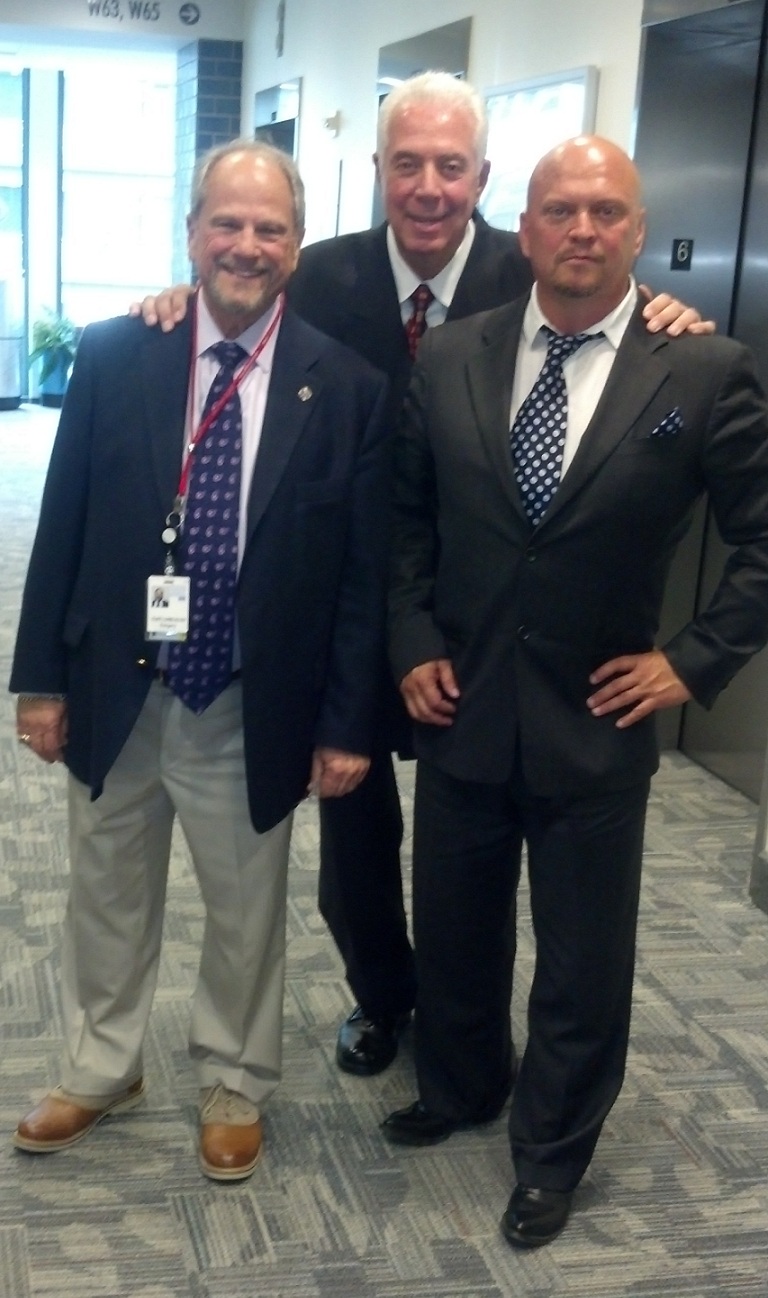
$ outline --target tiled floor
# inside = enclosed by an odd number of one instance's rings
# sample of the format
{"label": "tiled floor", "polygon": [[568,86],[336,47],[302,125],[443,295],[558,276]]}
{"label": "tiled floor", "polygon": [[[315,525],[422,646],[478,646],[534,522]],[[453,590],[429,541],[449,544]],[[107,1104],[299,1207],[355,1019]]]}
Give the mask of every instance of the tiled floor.
{"label": "tiled floor", "polygon": [[[104,1123],[90,1139],[61,1155],[29,1157],[4,1146],[0,1151],[0,1298],[642,1298],[768,1298],[768,918],[750,905],[746,893],[756,812],[753,805],[683,759],[669,756],[655,782],[649,819],[632,1051],[627,1082],[607,1126],[566,1233],[548,1249],[520,1256],[505,1246],[496,1227],[511,1181],[503,1121],[429,1150],[398,1152],[382,1140],[377,1122],[414,1091],[408,1041],[393,1069],[371,1082],[339,1074],[333,1060],[335,1029],[350,1004],[336,953],[316,910],[317,833],[313,808],[300,808],[294,838],[289,909],[284,1081],[266,1116],[267,1154],[250,1183],[217,1187],[200,1177],[194,1156],[195,1096],[186,1056],[187,1007],[198,956],[202,912],[182,841],[175,848],[160,979],[147,1046],[147,1099],[142,1109]],[[13,741],[9,700],[0,717],[0,1124],[8,1137],[25,1105],[56,1081],[59,1025],[57,1005],[58,927],[67,889],[62,772],[37,763]],[[0,417],[0,660],[6,673],[21,586],[55,414],[24,410]],[[514,1022],[521,1043],[533,952],[523,899]],[[401,768],[404,803],[410,807],[411,770]]]}

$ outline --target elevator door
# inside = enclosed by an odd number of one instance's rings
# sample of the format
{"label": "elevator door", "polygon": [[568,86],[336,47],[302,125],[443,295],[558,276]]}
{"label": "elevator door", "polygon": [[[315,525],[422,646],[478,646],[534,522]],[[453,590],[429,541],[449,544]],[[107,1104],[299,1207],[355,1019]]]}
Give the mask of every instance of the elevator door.
{"label": "elevator door", "polygon": [[[748,299],[755,317],[757,304],[740,275],[751,154],[765,6],[762,0],[750,0],[649,27],[646,36],[635,154],[643,179],[649,226],[646,248],[638,263],[638,278],[658,289],[667,289],[718,321],[718,328],[750,341],[742,331]],[[753,798],[759,795],[768,726],[768,659],[763,652],[730,685],[710,712],[690,703],[682,713],[660,716],[660,733],[664,746],[675,746]],[[702,504],[673,565],[662,615],[661,644],[707,603],[728,553]],[[768,340],[763,340],[763,382],[768,386]],[[687,255],[679,256],[680,240]]]}
{"label": "elevator door", "polygon": [[[681,746],[683,751],[754,799],[759,800],[768,731],[768,651],[763,651],[738,675],[709,713],[694,705],[685,708]],[[768,99],[766,95],[766,67],[764,63],[757,106],[741,255],[738,271],[731,332],[754,351],[761,381],[768,391]],[[714,587],[728,553],[711,519],[707,526],[702,565],[701,596],[704,600]]]}

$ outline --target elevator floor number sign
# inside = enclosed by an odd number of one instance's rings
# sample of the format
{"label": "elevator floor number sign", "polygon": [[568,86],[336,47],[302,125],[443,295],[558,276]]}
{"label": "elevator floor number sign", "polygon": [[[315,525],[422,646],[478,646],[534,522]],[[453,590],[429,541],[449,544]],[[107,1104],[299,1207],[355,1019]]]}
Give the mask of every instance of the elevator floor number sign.
{"label": "elevator floor number sign", "polygon": [[693,238],[676,238],[672,242],[671,270],[685,271],[689,271],[691,267],[693,254],[694,242]]}

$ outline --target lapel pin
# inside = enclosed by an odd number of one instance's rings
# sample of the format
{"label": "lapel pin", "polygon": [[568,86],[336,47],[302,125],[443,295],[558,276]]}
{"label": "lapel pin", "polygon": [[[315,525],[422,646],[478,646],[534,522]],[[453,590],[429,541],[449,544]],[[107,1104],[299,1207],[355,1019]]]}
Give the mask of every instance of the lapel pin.
{"label": "lapel pin", "polygon": [[308,386],[303,386],[298,391],[298,396],[301,401],[304,402],[308,401],[312,395],[312,389]]}

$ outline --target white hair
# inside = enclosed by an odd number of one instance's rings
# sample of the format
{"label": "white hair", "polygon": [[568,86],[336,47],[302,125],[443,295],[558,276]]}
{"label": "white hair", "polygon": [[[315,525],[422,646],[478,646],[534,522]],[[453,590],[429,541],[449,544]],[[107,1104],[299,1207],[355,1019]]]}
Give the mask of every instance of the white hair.
{"label": "white hair", "polygon": [[403,81],[388,94],[381,106],[378,119],[377,138],[377,152],[381,158],[387,149],[392,117],[413,104],[428,103],[448,108],[459,108],[468,112],[474,122],[476,160],[480,164],[485,158],[488,135],[488,122],[484,103],[480,95],[468,82],[458,79],[449,73],[440,71],[427,71]]}

